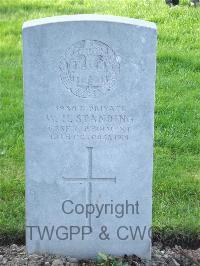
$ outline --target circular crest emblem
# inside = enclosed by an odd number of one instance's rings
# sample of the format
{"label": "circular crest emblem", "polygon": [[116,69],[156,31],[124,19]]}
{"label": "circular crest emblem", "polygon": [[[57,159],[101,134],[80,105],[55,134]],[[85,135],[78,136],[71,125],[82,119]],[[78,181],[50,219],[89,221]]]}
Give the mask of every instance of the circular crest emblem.
{"label": "circular crest emblem", "polygon": [[82,40],[72,45],[66,52],[64,56],[61,60],[59,67],[60,71],[60,76],[64,86],[76,96],[84,98],[96,98],[107,94],[115,89],[120,69],[119,60],[115,53],[109,46],[102,42],[94,40]]}

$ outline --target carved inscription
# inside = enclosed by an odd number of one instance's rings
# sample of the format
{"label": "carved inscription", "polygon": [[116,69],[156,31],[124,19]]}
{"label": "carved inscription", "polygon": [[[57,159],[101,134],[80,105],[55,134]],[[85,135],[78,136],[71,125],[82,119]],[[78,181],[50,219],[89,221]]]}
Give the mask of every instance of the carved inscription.
{"label": "carved inscription", "polygon": [[119,73],[119,57],[117,57],[115,53],[109,46],[102,42],[95,40],[82,40],[72,45],[66,52],[59,65],[61,79],[65,87],[72,93],[76,96],[83,98],[96,98],[104,95],[112,91],[116,88],[116,84]]}
{"label": "carved inscription", "polygon": [[60,105],[54,107],[51,113],[46,114],[46,118],[48,131],[48,135],[50,139],[56,141],[56,140],[71,141],[73,142],[78,140],[87,141],[93,140],[103,142],[115,142],[117,141],[124,142],[128,141],[131,133],[133,132],[134,120],[132,116],[128,114],[125,106],[112,106],[90,105],[68,105],[66,106]]}

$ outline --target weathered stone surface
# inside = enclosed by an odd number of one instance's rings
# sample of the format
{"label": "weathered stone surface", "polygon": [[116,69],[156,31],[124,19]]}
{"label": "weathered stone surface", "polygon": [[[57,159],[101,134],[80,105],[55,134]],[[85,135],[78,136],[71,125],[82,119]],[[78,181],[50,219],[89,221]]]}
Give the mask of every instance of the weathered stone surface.
{"label": "weathered stone surface", "polygon": [[99,251],[115,255],[134,254],[144,258],[150,258],[151,241],[150,237],[152,196],[153,125],[156,39],[156,29],[153,23],[126,18],[94,15],[79,15],[48,18],[28,22],[23,25],[23,42],[25,109],[26,174],[27,249],[30,253],[35,252],[67,255],[82,258],[94,257]]}

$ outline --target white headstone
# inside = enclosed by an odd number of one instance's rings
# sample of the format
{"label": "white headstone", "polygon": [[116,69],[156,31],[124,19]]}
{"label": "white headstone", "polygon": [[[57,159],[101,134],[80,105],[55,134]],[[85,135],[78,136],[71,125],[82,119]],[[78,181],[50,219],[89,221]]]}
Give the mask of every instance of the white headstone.
{"label": "white headstone", "polygon": [[144,258],[150,258],[151,242],[150,236],[152,217],[152,176],[154,100],[156,49],[156,28],[154,23],[119,17],[92,15],[76,15],[47,18],[26,22],[23,27],[23,47],[25,102],[26,183],[26,240],[29,253],[35,252],[60,254],[81,258],[93,257],[99,252],[105,252],[114,255],[135,254]]}

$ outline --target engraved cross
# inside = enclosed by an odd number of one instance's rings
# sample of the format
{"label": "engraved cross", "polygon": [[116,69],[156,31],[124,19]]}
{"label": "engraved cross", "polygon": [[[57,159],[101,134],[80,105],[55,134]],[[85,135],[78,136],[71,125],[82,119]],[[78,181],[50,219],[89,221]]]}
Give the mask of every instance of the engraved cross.
{"label": "engraved cross", "polygon": [[[92,204],[92,183],[107,182],[112,182],[116,183],[116,177],[112,178],[97,178],[93,177],[93,147],[87,147],[88,153],[88,175],[85,179],[84,177],[75,178],[61,177],[65,180],[69,182],[83,182],[85,183],[87,187],[86,194],[87,200],[87,204]],[[91,226],[91,213],[88,218],[89,221],[88,222],[89,226]]]}

